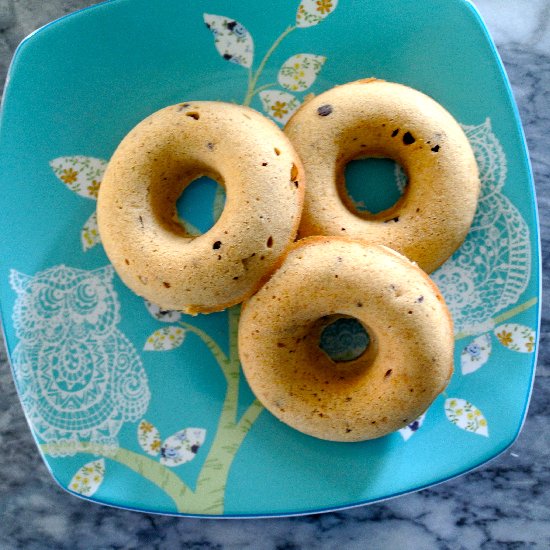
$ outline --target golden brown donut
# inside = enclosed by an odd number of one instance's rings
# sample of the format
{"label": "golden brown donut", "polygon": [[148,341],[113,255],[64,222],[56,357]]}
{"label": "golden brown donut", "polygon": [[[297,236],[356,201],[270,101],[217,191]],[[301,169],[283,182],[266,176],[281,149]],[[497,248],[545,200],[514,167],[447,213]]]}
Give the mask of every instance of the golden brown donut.
{"label": "golden brown donut", "polygon": [[[447,385],[453,370],[453,353],[454,345],[452,321],[441,294],[427,275],[403,256],[386,247],[339,237],[310,237],[293,245],[279,268],[262,288],[244,304],[239,326],[239,353],[245,375],[253,391],[266,408],[282,421],[302,432],[323,439],[342,441],[358,441],[380,437],[407,425],[425,411],[435,398]],[[335,362],[318,346],[321,330],[337,316],[349,316],[358,320],[368,332],[371,342],[363,355],[354,361]]]}
{"label": "golden brown donut", "polygon": [[[476,208],[480,185],[477,165],[470,144],[458,123],[443,107],[426,95],[406,86],[375,79],[366,79],[338,86],[304,103],[287,123],[285,131],[303,161],[308,184],[300,229],[300,236],[317,235],[347,236],[385,245],[407,256],[428,273],[440,266],[462,243],[470,227]],[[401,164],[408,177],[408,185],[404,194],[394,206],[377,214],[360,212],[355,209],[345,190],[344,170],[348,161],[363,157],[389,157]]]}
{"label": "golden brown donut", "polygon": [[[276,125],[250,108],[218,102],[190,102],[164,108],[139,123],[122,141],[110,161],[100,188],[98,203],[98,227],[106,253],[121,278],[133,291],[165,309],[174,309],[190,313],[218,311],[240,302],[256,290],[295,237],[300,218],[304,193],[303,167],[288,139]],[[210,230],[197,238],[189,235],[178,221],[175,202],[189,182],[206,174],[226,188],[226,202],[222,215]]]}

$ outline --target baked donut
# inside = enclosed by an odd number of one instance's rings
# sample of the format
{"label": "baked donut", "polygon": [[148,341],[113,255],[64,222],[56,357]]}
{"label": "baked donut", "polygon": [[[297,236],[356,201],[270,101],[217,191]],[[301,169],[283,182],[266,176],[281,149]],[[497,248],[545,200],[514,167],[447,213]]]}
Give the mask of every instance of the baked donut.
{"label": "baked donut", "polygon": [[[437,288],[425,273],[403,256],[384,246],[339,237],[309,237],[293,245],[279,268],[262,288],[244,304],[239,326],[239,354],[247,381],[258,399],[279,419],[302,432],[323,439],[339,441],[358,441],[380,437],[407,425],[424,412],[435,398],[446,386],[452,373],[454,344],[452,321],[443,299]],[[340,315],[357,319],[368,332],[370,343],[363,355],[353,361],[335,362],[318,346],[322,329]]]}
{"label": "baked donut", "polygon": [[[306,198],[299,232],[301,236],[318,235],[347,236],[385,245],[405,255],[428,273],[436,269],[460,246],[470,227],[476,208],[480,185],[477,165],[470,144],[458,123],[441,105],[422,93],[406,86],[375,79],[366,79],[338,86],[304,103],[287,123],[285,131],[302,160],[307,180]],[[349,161],[363,157],[388,157],[401,164],[408,178],[408,184],[404,194],[393,207],[376,214],[358,211],[346,192],[344,170]]]}
{"label": "baked donut", "polygon": [[[272,270],[281,255],[294,240],[300,219],[304,193],[303,167],[290,142],[276,125],[251,108],[218,102],[190,102],[171,106],[156,112],[138,124],[121,142],[110,161],[103,179],[98,198],[98,227],[106,253],[121,278],[133,291],[165,309],[179,310],[192,314],[217,311],[240,302],[259,288],[262,281]],[[204,174],[226,187],[226,202],[221,217],[209,231],[197,237],[191,236],[177,219],[176,200],[190,182]]]}

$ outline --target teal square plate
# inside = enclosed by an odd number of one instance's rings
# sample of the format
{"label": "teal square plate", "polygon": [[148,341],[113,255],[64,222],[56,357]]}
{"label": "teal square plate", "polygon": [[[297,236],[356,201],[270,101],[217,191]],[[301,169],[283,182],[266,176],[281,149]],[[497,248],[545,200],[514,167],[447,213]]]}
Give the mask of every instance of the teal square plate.
{"label": "teal square plate", "polygon": [[[237,517],[312,513],[370,503],[430,486],[464,473],[490,460],[513,443],[525,418],[534,375],[539,319],[539,240],[534,190],[523,133],[507,78],[487,30],[473,6],[464,0],[278,0],[263,4],[254,0],[139,0],[113,0],[63,18],[35,32],[22,43],[13,59],[3,103],[0,131],[1,192],[0,201],[0,294],[4,331],[18,393],[41,454],[55,480],[69,492],[103,504],[164,514]],[[406,84],[433,96],[459,120],[471,142],[479,164],[483,189],[473,227],[461,249],[433,275],[453,312],[456,330],[455,373],[449,386],[424,415],[404,429],[377,440],[347,444],[316,440],[279,423],[255,401],[239,369],[235,338],[238,309],[195,317],[161,311],[129,291],[116,276],[98,240],[94,203],[106,162],[123,136],[142,119],[159,108],[186,100],[222,100],[248,104],[283,124],[309,93],[317,94],[337,84],[372,76]],[[208,228],[224,205],[215,183],[206,181],[187,190],[179,204],[183,217],[200,231]],[[361,197],[360,179],[378,177],[389,196],[403,180],[398,168],[365,162],[350,170],[351,192],[359,205],[385,197]],[[344,327],[335,345],[355,340]]]}

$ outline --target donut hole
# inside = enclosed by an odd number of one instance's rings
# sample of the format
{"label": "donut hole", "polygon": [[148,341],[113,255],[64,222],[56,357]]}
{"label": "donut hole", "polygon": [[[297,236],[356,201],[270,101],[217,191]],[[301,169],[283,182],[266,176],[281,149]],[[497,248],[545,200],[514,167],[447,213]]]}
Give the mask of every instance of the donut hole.
{"label": "donut hole", "polygon": [[353,317],[338,315],[330,315],[324,321],[324,326],[321,330],[319,338],[319,347],[334,363],[342,363],[354,361],[364,356],[367,351],[371,346],[371,337],[363,324]]}
{"label": "donut hole", "polygon": [[176,202],[177,220],[179,224],[184,230],[187,235],[195,236],[206,232],[214,225],[221,214],[225,203],[225,191],[224,186],[219,184],[213,177],[202,176],[193,180],[187,185],[184,188]]}
{"label": "donut hole", "polygon": [[343,183],[339,188],[344,202],[352,212],[362,217],[379,214],[396,206],[406,191],[408,182],[405,172],[400,164],[390,158],[380,158],[371,157],[351,160],[344,168]]}

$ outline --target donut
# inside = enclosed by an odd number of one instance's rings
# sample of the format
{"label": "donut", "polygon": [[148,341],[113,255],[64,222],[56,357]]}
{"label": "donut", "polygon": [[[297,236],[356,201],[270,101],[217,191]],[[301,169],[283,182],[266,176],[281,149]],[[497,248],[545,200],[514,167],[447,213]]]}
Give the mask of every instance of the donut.
{"label": "donut", "polygon": [[[218,311],[242,301],[257,289],[295,238],[300,218],[304,195],[303,165],[286,136],[276,125],[252,109],[228,103],[197,101],[170,106],[156,112],[141,122],[123,139],[110,160],[100,188],[97,211],[99,233],[107,255],[124,283],[137,294],[164,308],[192,314]],[[176,200],[191,181],[205,175],[215,180],[226,189],[226,203],[220,218],[209,231],[199,236],[192,236],[177,218]]]}
{"label": "donut", "polygon": [[[304,103],[286,124],[285,131],[302,160],[307,180],[306,196],[299,234],[303,236],[320,235],[359,238],[387,246],[405,255],[429,273],[441,265],[462,243],[473,220],[480,188],[477,165],[470,145],[461,127],[443,107],[426,95],[407,86],[375,79],[366,79],[338,86]],[[346,192],[344,170],[348,161],[365,157],[388,157],[400,164],[408,177],[408,184],[403,195],[394,206],[376,214],[358,211]]]}
{"label": "donut", "polygon": [[[318,438],[337,441],[358,441],[380,437],[405,426],[422,414],[448,383],[453,370],[453,352],[454,346],[452,321],[444,301],[436,286],[424,272],[403,256],[387,247],[340,237],[309,237],[293,245],[277,270],[266,284],[244,304],[239,325],[239,354],[245,376],[255,395],[272,414],[295,429]],[[371,342],[363,354],[353,361],[333,361],[318,345],[323,328],[340,316],[354,318],[365,328]]]}

